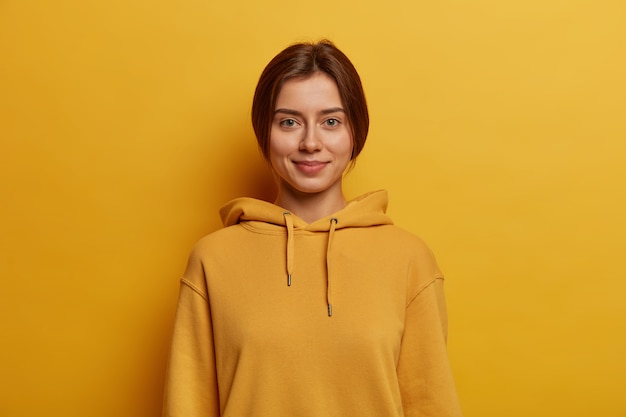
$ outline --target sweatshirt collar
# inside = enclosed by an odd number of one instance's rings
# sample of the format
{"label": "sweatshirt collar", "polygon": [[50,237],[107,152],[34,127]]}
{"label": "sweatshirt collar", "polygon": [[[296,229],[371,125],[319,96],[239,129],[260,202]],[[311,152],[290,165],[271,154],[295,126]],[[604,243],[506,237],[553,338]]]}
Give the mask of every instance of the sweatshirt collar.
{"label": "sweatshirt collar", "polygon": [[336,231],[344,228],[365,227],[393,224],[390,218],[386,215],[387,201],[387,191],[379,190],[361,196],[348,202],[347,206],[341,210],[331,215],[311,223],[307,223],[292,213],[268,202],[251,198],[241,198],[233,200],[221,208],[220,213],[224,226],[229,226],[245,222],[258,229],[264,229],[270,232],[280,229],[286,230],[286,283],[289,288],[292,284],[294,276],[295,255],[294,230],[302,231],[327,233],[326,260],[327,310],[329,318],[333,315],[332,292],[333,262],[333,243]]}
{"label": "sweatshirt collar", "polygon": [[[328,232],[330,219],[335,218],[339,220],[337,224],[337,229],[352,227],[365,227],[388,224],[393,224],[392,220],[386,213],[388,197],[386,190],[378,190],[360,196],[350,201],[343,209],[324,218],[308,223],[294,214],[292,216],[294,230],[304,230],[314,232]],[[265,225],[255,224],[255,226],[264,228],[285,227],[285,222],[283,214],[287,210],[268,202],[252,198],[245,197],[235,199],[224,205],[220,210],[220,215],[222,222],[225,227],[242,222],[259,222]]]}

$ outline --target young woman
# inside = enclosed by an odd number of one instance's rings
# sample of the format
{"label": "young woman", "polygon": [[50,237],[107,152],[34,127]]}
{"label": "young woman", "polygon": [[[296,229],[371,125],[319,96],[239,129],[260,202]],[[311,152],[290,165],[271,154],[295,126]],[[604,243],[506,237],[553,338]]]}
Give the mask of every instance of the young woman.
{"label": "young woman", "polygon": [[330,42],[294,44],[277,55],[262,72],[253,100],[252,119],[257,141],[279,184],[275,203],[246,198],[233,200],[220,210],[224,228],[201,239],[192,252],[181,286],[166,386],[164,415],[179,417],[330,417],[461,416],[446,352],[447,324],[442,275],[430,251],[420,239],[393,225],[386,213],[387,194],[379,190],[347,202],[342,191],[342,176],[364,147],[369,123],[367,107],[359,76],[348,58]]}

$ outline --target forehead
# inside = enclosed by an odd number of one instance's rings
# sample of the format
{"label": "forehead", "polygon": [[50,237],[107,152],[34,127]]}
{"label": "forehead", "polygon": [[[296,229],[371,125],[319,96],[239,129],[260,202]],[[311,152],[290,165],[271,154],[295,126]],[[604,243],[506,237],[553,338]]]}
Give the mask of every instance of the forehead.
{"label": "forehead", "polygon": [[275,109],[284,107],[291,108],[295,106],[300,107],[314,107],[318,106],[327,107],[340,107],[342,103],[338,88],[334,79],[325,73],[319,72],[305,78],[300,77],[287,80],[283,85],[277,97],[276,102]]}

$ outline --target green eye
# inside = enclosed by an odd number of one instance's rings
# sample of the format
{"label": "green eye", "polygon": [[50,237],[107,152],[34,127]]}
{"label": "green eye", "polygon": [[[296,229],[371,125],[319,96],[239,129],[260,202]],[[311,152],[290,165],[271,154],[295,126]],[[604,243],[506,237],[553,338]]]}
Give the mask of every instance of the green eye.
{"label": "green eye", "polygon": [[285,119],[280,122],[280,125],[284,127],[292,127],[296,125],[296,121],[293,119]]}
{"label": "green eye", "polygon": [[326,124],[329,126],[333,127],[338,125],[340,122],[336,119],[333,118],[326,120]]}

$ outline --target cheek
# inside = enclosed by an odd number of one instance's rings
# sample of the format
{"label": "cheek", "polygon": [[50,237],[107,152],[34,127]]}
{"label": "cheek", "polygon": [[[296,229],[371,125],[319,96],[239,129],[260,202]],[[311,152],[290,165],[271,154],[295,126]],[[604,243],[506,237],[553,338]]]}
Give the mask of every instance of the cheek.
{"label": "cheek", "polygon": [[276,161],[284,157],[290,153],[290,149],[289,142],[285,136],[278,133],[272,132],[269,139],[268,156],[271,162]]}
{"label": "cheek", "polygon": [[349,123],[346,123],[343,127],[342,134],[337,144],[337,151],[343,155],[347,154],[348,159],[352,159],[352,157],[354,146],[354,142],[353,137],[352,130]]}
{"label": "cheek", "polygon": [[354,143],[352,136],[350,131],[347,131],[342,137],[340,141],[336,144],[337,153],[350,159],[351,159],[353,153]]}

